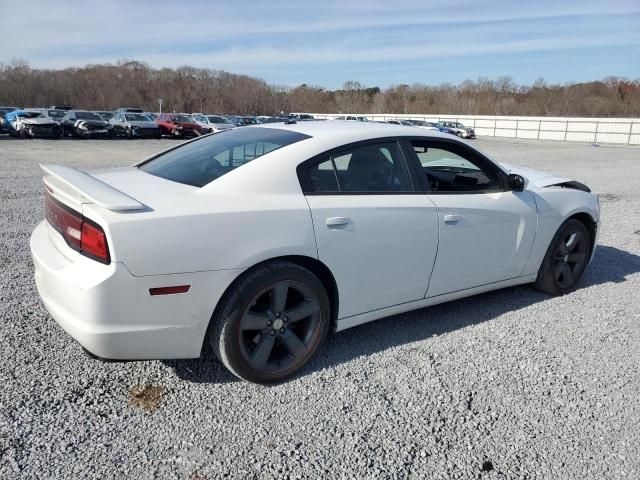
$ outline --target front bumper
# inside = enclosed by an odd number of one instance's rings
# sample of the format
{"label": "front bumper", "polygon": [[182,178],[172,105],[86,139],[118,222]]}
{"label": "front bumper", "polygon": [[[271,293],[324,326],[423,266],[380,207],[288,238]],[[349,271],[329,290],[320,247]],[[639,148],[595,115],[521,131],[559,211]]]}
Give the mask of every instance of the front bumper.
{"label": "front bumper", "polygon": [[[239,272],[234,270],[134,277],[123,263],[100,264],[71,250],[67,252],[53,241],[51,235],[59,235],[44,221],[35,228],[30,240],[30,246],[35,269],[35,283],[44,305],[56,322],[71,336],[93,355],[106,359],[125,360],[192,358],[200,356],[203,341],[213,309],[226,288]],[[188,294],[150,296],[149,287],[191,284]]]}

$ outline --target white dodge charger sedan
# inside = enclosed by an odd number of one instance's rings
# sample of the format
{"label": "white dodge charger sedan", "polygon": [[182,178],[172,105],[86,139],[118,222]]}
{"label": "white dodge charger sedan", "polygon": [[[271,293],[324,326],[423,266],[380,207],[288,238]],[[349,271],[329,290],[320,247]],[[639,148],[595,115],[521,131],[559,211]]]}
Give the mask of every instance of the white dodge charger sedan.
{"label": "white dodge charger sedan", "polygon": [[585,185],[572,180],[498,163],[460,139],[421,128],[357,122],[294,122],[247,127],[202,137],[171,148],[136,165],[88,174],[65,166],[43,165],[46,219],[36,227],[30,240],[38,292],[52,317],[93,356],[110,359],[198,358],[209,344],[226,367],[237,376],[253,382],[277,382],[291,376],[307,362],[332,330],[338,331],[387,316],[496,289],[529,283],[555,296],[574,290],[594,253],[599,223],[599,201]]}

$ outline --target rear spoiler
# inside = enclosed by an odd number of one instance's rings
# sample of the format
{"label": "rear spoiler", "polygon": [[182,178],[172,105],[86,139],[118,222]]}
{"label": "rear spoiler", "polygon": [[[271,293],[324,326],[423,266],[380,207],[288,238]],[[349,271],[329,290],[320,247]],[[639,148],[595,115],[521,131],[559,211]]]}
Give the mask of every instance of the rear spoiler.
{"label": "rear spoiler", "polygon": [[50,191],[56,196],[61,197],[68,203],[79,205],[83,203],[92,203],[113,211],[126,211],[137,210],[145,208],[143,204],[109,185],[86,173],[70,167],[55,165],[41,165],[39,166],[44,173],[43,181]]}

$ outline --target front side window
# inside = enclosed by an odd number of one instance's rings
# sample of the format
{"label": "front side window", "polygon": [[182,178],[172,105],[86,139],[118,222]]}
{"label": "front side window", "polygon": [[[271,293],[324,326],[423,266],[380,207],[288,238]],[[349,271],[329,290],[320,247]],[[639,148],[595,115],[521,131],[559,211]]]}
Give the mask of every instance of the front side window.
{"label": "front side window", "polygon": [[277,129],[255,128],[231,129],[213,136],[208,136],[185,144],[160,155],[140,165],[140,170],[173,181],[198,187],[202,187],[231,171],[261,156],[278,149],[311,137],[300,133]]}
{"label": "front side window", "polygon": [[314,164],[307,171],[311,190],[318,193],[376,193],[399,192],[412,192],[413,190],[400,148],[396,142],[387,142],[383,143],[359,146],[344,150]]}
{"label": "front side window", "polygon": [[501,191],[502,187],[497,174],[494,169],[488,168],[467,152],[455,146],[442,144],[434,144],[429,142],[411,141],[413,148],[419,160],[424,174],[433,192],[472,192]]}

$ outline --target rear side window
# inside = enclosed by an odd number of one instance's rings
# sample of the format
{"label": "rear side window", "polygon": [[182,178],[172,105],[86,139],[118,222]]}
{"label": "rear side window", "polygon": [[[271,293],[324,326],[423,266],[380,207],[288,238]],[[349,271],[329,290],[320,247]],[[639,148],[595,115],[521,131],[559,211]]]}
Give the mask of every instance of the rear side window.
{"label": "rear side window", "polygon": [[171,150],[152,159],[139,166],[142,171],[173,181],[198,187],[202,187],[234,169],[270,152],[310,137],[301,133],[277,129],[253,128],[245,128],[233,129],[187,143],[175,149]]}
{"label": "rear side window", "polygon": [[401,151],[396,141],[384,143],[363,145],[343,150],[329,157],[311,165],[307,171],[309,186],[314,193],[375,193],[398,192],[414,192]]}

